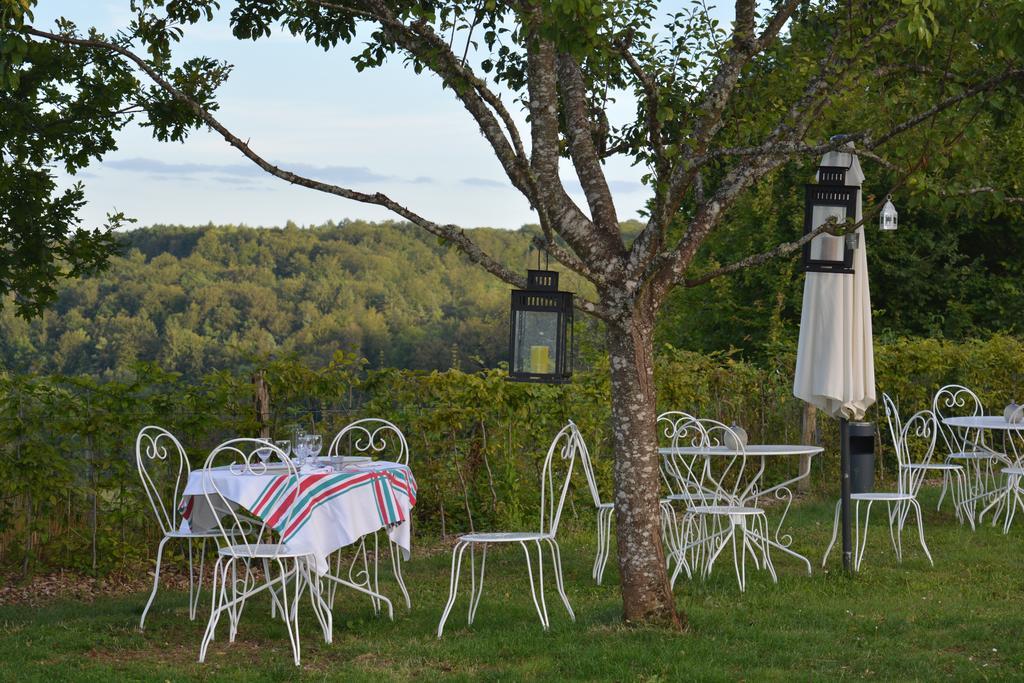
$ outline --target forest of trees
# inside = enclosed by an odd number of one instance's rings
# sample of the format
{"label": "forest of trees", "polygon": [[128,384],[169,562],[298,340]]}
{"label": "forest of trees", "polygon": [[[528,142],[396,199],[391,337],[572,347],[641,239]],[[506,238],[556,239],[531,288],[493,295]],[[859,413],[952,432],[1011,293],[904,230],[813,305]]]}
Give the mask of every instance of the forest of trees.
{"label": "forest of trees", "polygon": [[[15,317],[13,307],[5,307],[0,315],[0,362],[10,370],[105,375],[138,360],[154,360],[164,367],[193,377],[215,369],[234,368],[254,358],[294,355],[316,366],[328,362],[337,350],[353,351],[368,359],[372,366],[446,368],[456,364],[495,366],[503,357],[508,300],[506,287],[411,226],[346,222],[305,229],[290,224],[281,230],[234,227],[155,227],[122,233],[123,250],[103,275],[66,283],[55,306],[30,322]],[[525,265],[529,234],[481,229],[475,235],[503,260]]]}
{"label": "forest of trees", "polygon": [[[115,376],[135,360],[150,360],[191,377],[268,358],[293,357],[319,368],[339,349],[367,358],[370,367],[429,369],[496,367],[507,355],[508,287],[417,228],[405,224],[346,221],[315,227],[253,228],[229,226],[181,227],[158,226],[119,233],[123,251],[104,274],[63,284],[56,305],[34,320],[18,319],[13,305],[0,309],[0,367],[12,371]],[[1024,316],[1022,288],[1024,229],[1007,216],[978,211],[945,221],[923,208],[903,211],[903,228],[894,235],[868,231],[876,337],[929,336],[955,340],[998,332],[1016,333]],[[658,341],[698,352],[735,350],[752,361],[772,354],[778,343],[794,347],[802,287],[798,259],[788,258],[692,290],[678,290],[663,311]],[[764,189],[764,202],[755,197],[739,208],[730,226],[712,240],[705,251],[737,254],[798,234],[800,213],[796,178],[780,178]],[[521,270],[536,263],[527,250],[535,229],[529,226],[517,231],[473,228],[473,237],[505,264]],[[580,354],[584,359],[601,347],[600,327],[581,315]],[[583,284],[569,275],[562,287],[578,291]]]}

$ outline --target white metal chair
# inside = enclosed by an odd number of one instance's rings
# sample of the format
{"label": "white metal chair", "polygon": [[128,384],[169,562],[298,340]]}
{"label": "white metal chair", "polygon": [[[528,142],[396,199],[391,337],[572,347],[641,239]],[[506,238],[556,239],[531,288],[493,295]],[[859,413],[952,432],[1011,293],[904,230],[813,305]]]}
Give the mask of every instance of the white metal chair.
{"label": "white metal chair", "polygon": [[[378,418],[364,418],[355,421],[344,427],[333,439],[328,450],[328,456],[334,458],[349,456],[363,456],[378,460],[387,460],[407,465],[409,460],[409,449],[407,441],[401,430],[391,422]],[[348,574],[351,582],[371,589],[371,578],[366,546],[367,538],[363,537],[349,566]],[[401,549],[389,540],[391,564],[395,578],[403,595],[407,608],[411,610],[411,600],[402,573]],[[379,556],[378,533],[372,534],[374,547],[373,558],[372,590],[379,595]],[[329,604],[332,608],[338,584],[332,582],[327,591]],[[342,551],[336,554],[336,574],[340,576],[342,559]],[[371,600],[377,613],[380,609],[380,601],[371,594]],[[362,559],[362,569],[357,569],[357,563]]]}
{"label": "white metal chair", "polygon": [[[580,442],[580,459],[587,481],[589,490],[597,512],[597,547],[592,576],[598,586],[602,583],[604,571],[610,555],[612,522],[614,518],[614,503],[602,501],[593,468],[588,448],[581,435]],[[669,550],[668,557],[670,561],[675,555],[676,519],[670,498],[662,498],[660,502],[661,526],[662,537]]]}
{"label": "white metal chair", "polygon": [[[272,616],[279,613],[287,628],[295,665],[300,665],[300,642],[298,622],[298,604],[305,590],[309,589],[311,602],[327,643],[332,642],[332,614],[322,596],[321,580],[313,571],[314,557],[295,550],[280,541],[275,529],[286,529],[299,511],[299,477],[294,465],[283,451],[264,440],[241,438],[225,442],[211,452],[202,471],[203,500],[214,512],[222,543],[214,569],[213,603],[208,624],[201,643],[199,661],[203,663],[221,615],[226,612],[229,619],[229,642],[234,642],[245,601],[266,589],[271,597]],[[229,476],[281,477],[279,493],[275,499],[274,526],[241,510],[224,496],[216,478],[225,475],[224,465]],[[267,450],[281,462],[281,466],[269,469],[258,455]],[[262,581],[255,571],[262,568]],[[272,567],[276,567],[277,575],[273,576]]]}
{"label": "white metal chair", "polygon": [[1024,434],[1016,430],[1006,430],[1004,437],[1004,447],[1009,444],[1010,448],[1005,448],[1007,457],[1007,464],[1001,468],[1000,472],[1006,479],[1005,485],[995,492],[987,506],[978,513],[979,524],[987,512],[993,509],[992,522],[992,527],[997,525],[1000,515],[1005,514],[1003,521],[1003,534],[1008,533],[1018,508],[1024,509],[1024,492],[1022,485],[1024,474]]}
{"label": "white metal chair", "polygon": [[[749,504],[757,497],[756,485],[763,468],[763,460],[756,469],[749,464],[745,447],[731,427],[714,420],[700,420],[699,425],[703,433],[703,444],[710,453],[703,458],[703,473],[700,477],[701,487],[707,490],[705,502],[688,507],[682,522],[680,556],[692,549],[699,551],[692,556],[697,558],[694,568],[706,578],[725,547],[731,543],[737,580],[741,592],[745,591],[746,577],[746,558],[749,553],[753,559],[756,567],[766,569],[773,581],[777,583],[777,575],[771,560],[767,516],[762,508]],[[684,563],[680,560],[672,574],[672,586],[684,567]]]}
{"label": "white metal chair", "polygon": [[[871,507],[876,502],[886,503],[891,542],[898,562],[902,563],[902,532],[911,508],[916,512],[919,540],[929,563],[935,565],[925,540],[921,507],[916,497],[928,468],[913,465],[928,465],[933,455],[936,443],[936,419],[931,410],[925,410],[914,414],[902,427],[894,444],[899,462],[896,492],[851,493],[851,501],[854,505],[854,571],[859,571],[865,552]],[[826,565],[829,553],[837,540],[841,501],[837,501],[835,512],[832,537],[823,557],[822,566]],[[861,503],[867,503],[862,530],[860,520]]]}
{"label": "white metal chair", "polygon": [[[948,489],[951,494],[956,518],[962,525],[965,520],[974,528],[974,517],[967,508],[965,501],[968,496],[967,477],[964,467],[960,464],[946,461],[942,462],[937,462],[930,458],[924,462],[909,462],[904,466],[911,470],[919,470],[922,477],[929,473],[941,473],[943,481],[939,500],[936,510],[940,509],[943,497]],[[887,394],[883,392],[882,399],[891,439],[895,449],[901,438],[903,424],[899,411],[893,399]]]}
{"label": "white metal chair", "polygon": [[[198,532],[181,529],[181,512],[179,504],[191,470],[187,455],[179,440],[164,428],[150,425],[142,428],[137,436],[135,449],[137,467],[145,493],[157,519],[162,535],[157,551],[152,591],[141,615],[139,627],[144,630],[145,619],[158,591],[164,546],[173,539],[180,539],[186,543],[189,566],[189,619],[195,621],[205,563],[206,540],[219,538],[218,531]],[[194,570],[193,541],[200,541],[198,575]]]}
{"label": "white metal chair", "polygon": [[[692,454],[671,453],[662,456],[659,465],[665,494],[661,499],[662,534],[669,549],[666,560],[670,569],[672,561],[679,561],[689,577],[691,570],[685,554],[680,552],[681,532],[675,508],[677,504],[687,508],[708,502],[708,492],[702,483],[706,470],[704,456]],[[701,447],[705,445],[706,435],[697,418],[683,411],[667,411],[658,416],[656,429],[661,443],[674,450],[678,447]],[[698,552],[698,547],[693,547],[689,552]]]}
{"label": "white metal chair", "polygon": [[1022,479],[1024,479],[1024,467],[1017,465],[1011,465],[1002,468],[1000,473],[1008,479],[1005,487],[997,494],[998,498],[992,501],[986,509],[981,512],[982,516],[988,508],[996,507],[992,520],[992,525],[995,526],[1001,513],[1005,513],[1003,524],[1003,533],[1008,534],[1018,508],[1024,509],[1024,491],[1022,491]]}
{"label": "white metal chair", "polygon": [[597,585],[601,584],[605,568],[610,554],[611,536],[611,527],[614,514],[614,504],[610,502],[602,502],[589,453],[584,440],[580,437],[579,446],[579,457],[587,482],[589,490],[597,512],[597,546],[595,559],[591,574]]}
{"label": "white metal chair", "polygon": [[[550,628],[544,592],[543,571],[543,544],[547,545],[550,551],[557,590],[571,619],[575,622],[575,616],[564,590],[559,548],[556,538],[560,518],[570,483],[575,460],[581,448],[582,438],[576,425],[571,421],[560,430],[552,442],[544,461],[541,474],[540,511],[539,531],[509,532],[479,532],[462,535],[457,540],[453,550],[449,597],[441,617],[437,631],[438,638],[442,637],[444,626],[456,599],[463,557],[466,549],[470,548],[471,591],[468,614],[468,625],[473,623],[483,589],[487,547],[492,544],[519,544],[525,553],[527,570],[534,604],[544,630]],[[539,585],[535,582],[528,543],[536,548]],[[481,545],[483,551],[478,579],[475,568],[475,547]],[[558,485],[555,467],[560,464],[565,469],[564,482]]]}
{"label": "white metal chair", "polygon": [[[964,466],[968,494],[964,499],[964,510],[970,517],[973,526],[977,503],[996,494],[999,488],[995,469],[998,463],[1006,462],[1006,456],[986,444],[984,429],[955,428],[945,424],[943,418],[954,416],[984,416],[984,408],[978,396],[970,389],[961,385],[951,384],[940,388],[933,398],[932,407],[937,423],[938,432],[947,450],[946,461],[961,462]],[[946,490],[945,485],[939,500],[940,506]]]}

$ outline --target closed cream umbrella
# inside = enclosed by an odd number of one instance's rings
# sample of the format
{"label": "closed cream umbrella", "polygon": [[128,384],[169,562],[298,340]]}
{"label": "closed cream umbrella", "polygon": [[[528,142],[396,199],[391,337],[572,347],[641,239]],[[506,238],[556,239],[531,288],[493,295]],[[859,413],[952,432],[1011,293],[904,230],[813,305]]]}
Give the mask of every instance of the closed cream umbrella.
{"label": "closed cream umbrella", "polygon": [[[864,228],[856,229],[856,248],[849,253],[846,247],[847,236],[820,235],[811,241],[804,259],[810,271],[806,273],[793,394],[841,421],[842,456],[842,497],[844,548],[844,562],[848,567],[852,552],[849,534],[849,459],[846,421],[862,419],[877,397],[875,391],[870,298]],[[818,174],[819,185],[808,186],[808,203],[805,230],[814,229],[833,216],[842,222],[851,213],[858,223],[862,218],[860,187],[865,180],[856,155],[851,150],[824,154]]]}

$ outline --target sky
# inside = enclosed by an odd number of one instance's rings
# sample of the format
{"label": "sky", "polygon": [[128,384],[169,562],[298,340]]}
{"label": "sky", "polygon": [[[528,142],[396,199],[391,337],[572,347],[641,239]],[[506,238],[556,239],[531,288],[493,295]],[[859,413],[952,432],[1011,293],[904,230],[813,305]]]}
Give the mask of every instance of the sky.
{"label": "sky", "polygon": [[[232,75],[219,91],[217,118],[261,155],[289,170],[362,191],[381,191],[432,221],[469,227],[486,226],[515,229],[537,220],[525,199],[510,184],[470,115],[433,74],[416,74],[395,60],[381,68],[357,73],[349,57],[362,46],[341,46],[327,53],[283,32],[256,43],[232,37],[225,10],[213,22],[192,27],[175,53],[178,59],[202,54],[234,64]],[[236,224],[278,226],[290,220],[301,225],[321,224],[329,220],[398,218],[386,210],[294,186],[265,174],[218,136],[205,130],[195,132],[183,143],[155,142],[147,130],[133,123],[117,135],[118,149],[79,173],[88,201],[82,215],[85,226],[101,225],[108,211],[122,211],[142,226],[156,224]],[[66,16],[84,30],[92,25],[109,34],[130,21],[129,0],[39,0],[34,25],[52,29],[55,17]],[[636,218],[648,195],[640,180],[643,171],[621,158],[609,160],[606,170],[622,219]],[[622,95],[610,113],[613,123],[630,115],[635,104]],[[573,196],[586,207],[570,165],[563,160],[562,173]],[[516,110],[523,136],[529,138],[521,112]]]}

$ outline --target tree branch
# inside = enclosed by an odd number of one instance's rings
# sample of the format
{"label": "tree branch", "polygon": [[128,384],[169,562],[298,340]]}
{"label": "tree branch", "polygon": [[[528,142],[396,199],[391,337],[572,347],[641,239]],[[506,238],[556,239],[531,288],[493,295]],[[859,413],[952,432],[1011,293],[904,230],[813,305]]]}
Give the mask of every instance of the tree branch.
{"label": "tree branch", "polygon": [[[528,88],[531,132],[531,166],[537,178],[540,209],[547,212],[553,226],[597,278],[594,283],[600,286],[606,281],[606,274],[614,271],[617,266],[615,242],[622,243],[606,231],[596,229],[594,224],[579,208],[566,193],[559,174],[560,152],[556,53],[553,44],[534,30],[527,37],[527,52]],[[533,17],[532,23],[539,24],[539,17]],[[530,9],[535,13],[540,10]]]}
{"label": "tree branch", "polygon": [[[515,273],[486,253],[457,226],[438,224],[421,216],[382,193],[365,193],[308,178],[278,167],[259,155],[244,141],[232,133],[207,110],[164,78],[148,62],[124,46],[96,39],[83,39],[68,35],[56,34],[27,26],[23,29],[28,35],[68,46],[111,51],[133,63],[157,85],[187,107],[200,119],[246,157],[269,174],[293,184],[363,203],[384,207],[438,237],[451,243],[471,260],[493,275],[514,286],[522,288],[526,286],[525,278]],[[600,317],[606,317],[607,313],[596,303],[579,299],[580,309]]]}
{"label": "tree branch", "polygon": [[643,102],[647,121],[648,135],[648,143],[654,155],[655,174],[660,179],[668,173],[668,166],[662,143],[662,124],[658,117],[658,112],[660,105],[660,98],[657,83],[643,68],[637,59],[630,51],[629,44],[624,43],[620,48],[620,52],[634,76],[640,84],[644,94]]}
{"label": "tree branch", "polygon": [[690,147],[670,174],[665,189],[656,193],[655,204],[649,222],[634,242],[630,251],[627,271],[633,278],[642,272],[646,272],[662,246],[665,232],[674,215],[678,212],[688,188],[700,169],[693,159],[705,155],[711,141],[723,125],[722,116],[731,99],[743,69],[753,57],[772,44],[785,24],[799,5],[802,0],[785,0],[767,22],[761,34],[755,37],[756,0],[736,0],[734,29],[729,50],[705,94],[700,115],[695,126]]}
{"label": "tree branch", "polygon": [[1024,205],[1024,196],[1009,196],[1005,194],[1005,191],[991,186],[980,186],[959,190],[938,192],[939,196],[951,197],[958,196],[973,196],[979,194],[1003,194],[1001,201],[1007,204],[1019,204]]}
{"label": "tree branch", "polygon": [[571,56],[563,53],[557,56],[557,72],[564,110],[569,151],[590,208],[592,218],[598,230],[612,233],[623,252],[618,236],[618,220],[614,204],[594,142],[590,127],[586,91],[582,70]]}
{"label": "tree branch", "polygon": [[684,280],[683,284],[687,287],[695,287],[706,283],[716,278],[763,264],[775,258],[789,254],[799,249],[818,236],[826,233],[836,236],[841,236],[854,231],[867,223],[868,218],[872,218],[880,212],[882,206],[876,206],[867,217],[844,229],[838,230],[834,221],[827,221],[795,241],[783,243],[767,251],[754,255],[749,256],[726,266],[718,268],[697,278]]}
{"label": "tree branch", "polygon": [[934,117],[938,114],[973,96],[993,89],[1009,80],[1024,77],[1024,69],[1007,69],[1002,72],[966,89],[957,95],[946,98],[928,109],[902,122],[883,135],[870,141],[869,148],[875,149],[904,132]]}
{"label": "tree branch", "polygon": [[378,22],[388,36],[451,86],[457,97],[477,123],[513,185],[523,193],[531,203],[536,204],[537,190],[530,173],[527,156],[515,122],[501,100],[452,49],[450,45],[423,20],[407,25],[398,19],[385,2],[378,0],[355,0],[351,5],[325,0],[304,0],[310,4],[341,12],[351,12]]}

